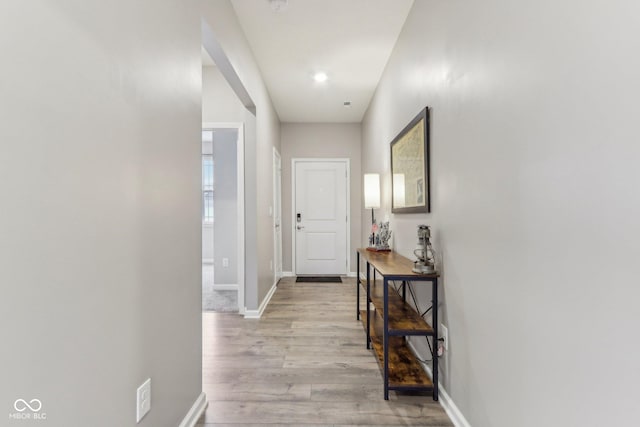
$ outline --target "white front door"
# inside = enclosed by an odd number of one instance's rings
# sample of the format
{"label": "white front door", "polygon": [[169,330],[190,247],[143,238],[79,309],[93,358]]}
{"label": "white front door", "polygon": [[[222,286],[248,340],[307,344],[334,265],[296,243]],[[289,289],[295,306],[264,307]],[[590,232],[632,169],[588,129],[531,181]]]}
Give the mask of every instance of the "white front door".
{"label": "white front door", "polygon": [[335,275],[347,273],[347,226],[348,222],[347,211],[348,178],[347,173],[347,160],[307,161],[294,160],[295,169],[294,194],[294,210],[295,266],[296,274],[305,275]]}

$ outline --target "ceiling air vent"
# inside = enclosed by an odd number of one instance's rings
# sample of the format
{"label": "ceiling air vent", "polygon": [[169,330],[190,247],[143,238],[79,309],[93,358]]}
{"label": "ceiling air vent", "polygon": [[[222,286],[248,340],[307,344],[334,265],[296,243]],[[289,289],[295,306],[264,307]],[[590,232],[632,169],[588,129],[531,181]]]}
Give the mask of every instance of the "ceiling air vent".
{"label": "ceiling air vent", "polygon": [[268,0],[270,4],[271,9],[276,12],[284,11],[287,7],[288,3],[288,0]]}

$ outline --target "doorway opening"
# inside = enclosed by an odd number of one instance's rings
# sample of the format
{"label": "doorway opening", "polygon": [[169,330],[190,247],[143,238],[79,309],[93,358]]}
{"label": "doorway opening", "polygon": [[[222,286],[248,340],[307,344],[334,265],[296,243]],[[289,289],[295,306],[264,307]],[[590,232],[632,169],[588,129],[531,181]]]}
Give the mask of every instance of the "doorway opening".
{"label": "doorway opening", "polygon": [[202,297],[203,311],[244,313],[244,140],[242,124],[204,123],[202,133]]}

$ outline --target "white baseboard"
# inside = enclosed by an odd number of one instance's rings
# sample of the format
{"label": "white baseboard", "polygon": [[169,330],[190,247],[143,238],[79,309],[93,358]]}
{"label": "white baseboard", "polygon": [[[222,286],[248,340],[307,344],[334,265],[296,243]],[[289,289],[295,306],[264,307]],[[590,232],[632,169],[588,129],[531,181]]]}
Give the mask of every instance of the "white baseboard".
{"label": "white baseboard", "polygon": [[190,409],[185,417],[178,426],[180,427],[194,427],[204,412],[208,404],[206,397],[206,395],[203,391],[198,397]]}
{"label": "white baseboard", "polygon": [[356,277],[356,272],[350,272],[345,275],[348,277]]}
{"label": "white baseboard", "polygon": [[444,388],[442,388],[441,383],[437,383],[439,384],[439,401],[441,405],[453,423],[457,427],[471,427],[470,423],[466,419]]}
{"label": "white baseboard", "polygon": [[236,284],[214,284],[212,288],[214,290],[232,290],[238,291],[238,285]]}
{"label": "white baseboard", "polygon": [[[442,386],[442,384],[438,381],[439,402],[451,420],[455,427],[471,427],[470,423],[468,422],[455,403]],[[433,378],[431,366],[423,362],[419,362],[432,379]],[[408,344],[413,353],[417,355],[418,353],[412,342],[408,342]]]}
{"label": "white baseboard", "polygon": [[272,287],[267,294],[257,310],[251,310],[245,309],[244,317],[250,319],[259,319],[262,315],[268,304],[273,295],[277,289],[277,283],[274,283]]}

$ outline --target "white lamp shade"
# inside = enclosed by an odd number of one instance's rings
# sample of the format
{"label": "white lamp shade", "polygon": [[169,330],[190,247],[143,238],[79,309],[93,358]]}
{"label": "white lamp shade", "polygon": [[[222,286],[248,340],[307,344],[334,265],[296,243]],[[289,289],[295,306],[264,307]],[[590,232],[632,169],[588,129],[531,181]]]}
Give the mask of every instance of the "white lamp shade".
{"label": "white lamp shade", "polygon": [[373,173],[369,174],[364,174],[364,194],[365,208],[367,209],[372,208],[380,208],[380,178],[379,174]]}
{"label": "white lamp shade", "polygon": [[405,174],[393,174],[393,207],[405,207]]}

